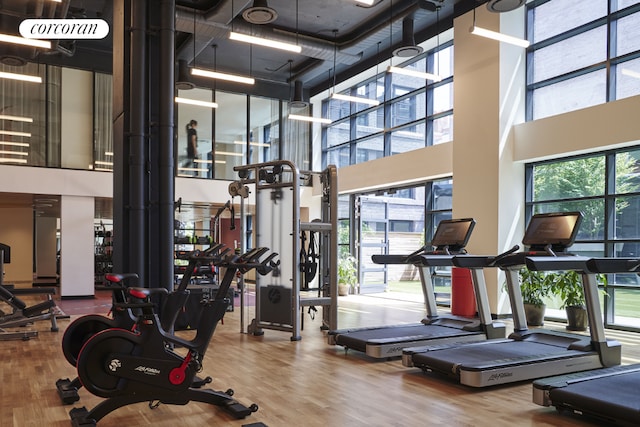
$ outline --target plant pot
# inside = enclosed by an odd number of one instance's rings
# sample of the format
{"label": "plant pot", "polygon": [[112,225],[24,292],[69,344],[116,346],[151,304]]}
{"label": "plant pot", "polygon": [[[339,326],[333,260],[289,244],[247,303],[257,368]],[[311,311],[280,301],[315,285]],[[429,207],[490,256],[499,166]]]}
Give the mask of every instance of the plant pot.
{"label": "plant pot", "polygon": [[338,295],[341,296],[345,296],[349,295],[349,293],[350,285],[346,284],[339,283],[338,286]]}
{"label": "plant pot", "polygon": [[524,304],[525,314],[526,320],[528,326],[544,326],[544,318],[546,307],[544,304],[540,305],[528,304]]}
{"label": "plant pot", "polygon": [[565,308],[567,316],[567,321],[568,323],[566,327],[567,330],[576,331],[583,331],[587,330],[588,321],[587,316],[587,312],[585,308],[581,306],[568,306]]}

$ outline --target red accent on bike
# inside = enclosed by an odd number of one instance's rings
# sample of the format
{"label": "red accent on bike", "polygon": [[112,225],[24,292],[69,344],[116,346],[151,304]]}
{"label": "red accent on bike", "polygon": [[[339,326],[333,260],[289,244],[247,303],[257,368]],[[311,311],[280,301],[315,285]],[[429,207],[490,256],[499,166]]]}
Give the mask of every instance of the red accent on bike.
{"label": "red accent on bike", "polygon": [[145,293],[144,292],[133,289],[129,289],[129,294],[135,298],[141,299],[145,299],[146,297]]}
{"label": "red accent on bike", "polygon": [[186,374],[185,372],[189,363],[191,359],[191,353],[188,353],[183,362],[180,366],[175,368],[170,371],[169,377],[169,381],[174,385],[179,385],[184,382],[186,378]]}

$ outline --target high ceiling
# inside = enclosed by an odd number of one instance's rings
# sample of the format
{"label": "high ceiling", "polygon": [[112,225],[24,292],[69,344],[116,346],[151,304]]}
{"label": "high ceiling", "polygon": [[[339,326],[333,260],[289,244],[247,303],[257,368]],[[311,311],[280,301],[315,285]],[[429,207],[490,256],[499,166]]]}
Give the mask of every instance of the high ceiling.
{"label": "high ceiling", "polygon": [[[450,27],[454,17],[466,13],[487,0],[375,0],[370,7],[352,0],[176,0],[176,60],[183,60],[190,66],[196,65],[201,68],[253,76],[264,87],[289,88],[294,80],[301,81],[306,91],[313,95],[332,85],[335,59],[336,78],[338,82],[372,66],[377,60],[388,58],[392,51],[410,42],[408,38],[403,39],[403,26],[413,25],[415,43],[419,43]],[[22,60],[109,72],[112,64],[112,34],[102,40],[80,40],[60,42],[52,52],[44,52],[31,48],[16,48],[5,45],[0,46],[0,61],[16,65]],[[17,34],[19,22],[28,18],[101,18],[112,24],[113,18],[113,0],[62,0],[61,4],[50,0],[1,0],[0,5],[0,28],[3,33]],[[228,40],[230,31],[262,36],[301,45],[303,51],[299,54]],[[251,23],[246,20],[266,20],[273,17],[273,22],[262,24]],[[518,0],[493,0],[493,2],[512,2]]]}

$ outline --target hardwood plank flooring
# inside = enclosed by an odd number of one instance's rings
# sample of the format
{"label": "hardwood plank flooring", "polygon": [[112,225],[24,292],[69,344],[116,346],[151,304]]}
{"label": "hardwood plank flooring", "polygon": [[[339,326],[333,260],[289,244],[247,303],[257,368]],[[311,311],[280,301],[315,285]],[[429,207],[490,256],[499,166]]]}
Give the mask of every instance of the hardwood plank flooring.
{"label": "hardwood plank flooring", "polygon": [[[102,427],[145,426],[238,426],[260,422],[270,426],[438,426],[578,426],[593,425],[577,418],[557,414],[554,409],[539,407],[531,402],[532,388],[529,382],[477,391],[436,376],[426,375],[417,369],[403,367],[400,360],[373,360],[359,353],[328,345],[325,332],[320,331],[320,312],[315,321],[306,316],[301,341],[291,342],[289,333],[267,330],[262,338],[240,333],[240,310],[226,314],[224,323],[218,326],[205,359],[202,375],[213,376],[212,389],[235,389],[235,398],[246,404],[257,403],[260,410],[243,420],[236,420],[217,407],[199,403],[190,403],[184,406],[161,405],[152,411],[146,403],[127,406],[108,415],[97,424]],[[28,341],[0,341],[0,427],[68,426],[71,406],[91,408],[102,400],[80,389],[81,400],[73,405],[62,405],[56,393],[55,382],[58,378],[75,377],[75,369],[66,362],[59,347],[64,329],[79,314],[68,304],[71,320],[60,320],[60,332],[49,332],[47,321],[33,324],[40,336]],[[340,299],[340,327],[376,325],[418,321],[424,311],[419,304],[403,303],[349,295]],[[607,331],[608,336],[623,341],[624,363],[640,362],[640,341],[637,334]],[[82,300],[88,313],[92,305]],[[97,305],[102,312],[103,301]]]}

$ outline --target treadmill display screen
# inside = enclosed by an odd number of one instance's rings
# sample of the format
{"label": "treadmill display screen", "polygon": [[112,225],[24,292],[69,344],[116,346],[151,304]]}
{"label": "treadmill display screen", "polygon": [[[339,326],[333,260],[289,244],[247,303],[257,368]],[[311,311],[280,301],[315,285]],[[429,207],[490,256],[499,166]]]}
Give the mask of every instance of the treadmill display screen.
{"label": "treadmill display screen", "polygon": [[443,220],[439,222],[437,229],[431,242],[431,245],[438,248],[449,247],[450,249],[459,250],[465,247],[469,239],[475,224],[475,220],[468,218],[463,219],[457,219]]}
{"label": "treadmill display screen", "polygon": [[543,249],[546,245],[551,245],[556,249],[561,248],[565,248],[573,244],[583,217],[582,212],[564,212],[560,213],[553,213],[537,214],[532,217],[527,228],[522,243],[535,249]]}

